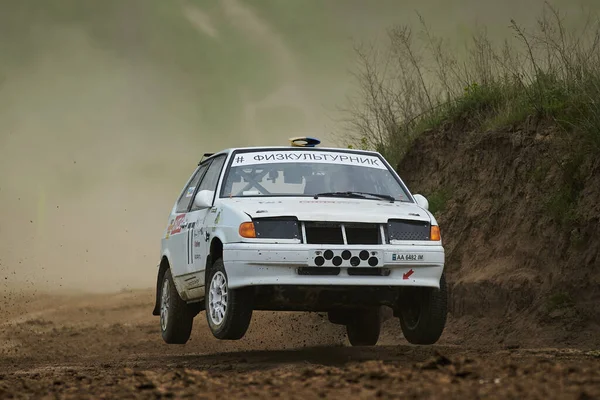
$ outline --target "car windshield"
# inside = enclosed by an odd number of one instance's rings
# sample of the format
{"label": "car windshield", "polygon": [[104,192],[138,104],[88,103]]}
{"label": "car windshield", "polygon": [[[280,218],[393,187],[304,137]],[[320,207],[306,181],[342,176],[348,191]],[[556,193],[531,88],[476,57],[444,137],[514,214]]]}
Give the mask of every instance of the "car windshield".
{"label": "car windshield", "polygon": [[401,184],[378,156],[369,154],[346,152],[298,149],[234,153],[220,193],[221,197],[291,196],[349,197],[385,200],[410,201],[407,193]]}

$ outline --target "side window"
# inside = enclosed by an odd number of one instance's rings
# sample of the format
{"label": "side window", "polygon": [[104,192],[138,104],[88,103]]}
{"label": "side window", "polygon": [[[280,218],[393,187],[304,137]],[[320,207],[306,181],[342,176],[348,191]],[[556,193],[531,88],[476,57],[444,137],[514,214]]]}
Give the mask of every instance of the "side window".
{"label": "side window", "polygon": [[207,169],[207,165],[205,164],[199,168],[185,189],[177,203],[176,212],[179,213],[183,213],[187,212],[189,206],[193,199],[196,187]]}
{"label": "side window", "polygon": [[[198,191],[203,190],[209,190],[216,191],[217,186],[218,182],[225,160],[226,156],[220,156],[214,159],[210,164],[209,168],[201,182]],[[193,211],[195,208],[192,208]]]}

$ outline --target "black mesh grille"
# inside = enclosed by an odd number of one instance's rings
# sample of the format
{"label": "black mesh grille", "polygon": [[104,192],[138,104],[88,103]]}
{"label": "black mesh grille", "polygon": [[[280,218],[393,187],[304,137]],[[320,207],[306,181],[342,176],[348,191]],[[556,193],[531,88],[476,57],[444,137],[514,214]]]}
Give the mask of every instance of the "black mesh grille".
{"label": "black mesh grille", "polygon": [[344,242],[340,223],[319,222],[305,222],[306,240],[308,244],[343,244]]}
{"label": "black mesh grille", "polygon": [[425,221],[397,220],[390,220],[387,225],[387,231],[389,240],[417,241],[422,240],[429,240],[430,234],[430,223]]}
{"label": "black mesh grille", "polygon": [[365,245],[380,244],[380,230],[379,225],[375,224],[365,224],[362,223],[358,224],[344,224],[346,234],[347,244],[356,244]]}
{"label": "black mesh grille", "polygon": [[254,219],[254,224],[257,238],[270,239],[301,239],[300,223],[295,219],[289,218],[278,218],[266,218]]}

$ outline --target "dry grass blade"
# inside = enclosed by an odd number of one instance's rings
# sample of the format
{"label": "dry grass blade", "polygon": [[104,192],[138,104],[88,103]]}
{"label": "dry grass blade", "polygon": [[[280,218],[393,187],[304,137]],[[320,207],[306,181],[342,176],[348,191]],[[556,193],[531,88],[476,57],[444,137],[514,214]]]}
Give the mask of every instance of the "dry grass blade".
{"label": "dry grass blade", "polygon": [[492,129],[515,124],[531,115],[541,118],[553,118],[565,133],[583,140],[581,148],[591,152],[600,149],[600,59],[600,20],[591,13],[579,29],[568,29],[563,15],[549,4],[545,4],[535,30],[527,31],[512,19],[510,26],[516,39],[497,45],[490,40],[484,30],[474,35],[463,57],[458,57],[445,40],[435,36],[422,17],[418,15],[421,29],[416,36],[409,26],[394,27],[388,31],[388,41],[384,48],[372,46],[366,51],[364,47],[357,50],[360,72],[355,75],[361,93],[347,110],[349,135],[345,135],[346,145],[379,150],[394,163],[400,160],[416,137],[424,131],[461,119],[468,120],[473,129]]}

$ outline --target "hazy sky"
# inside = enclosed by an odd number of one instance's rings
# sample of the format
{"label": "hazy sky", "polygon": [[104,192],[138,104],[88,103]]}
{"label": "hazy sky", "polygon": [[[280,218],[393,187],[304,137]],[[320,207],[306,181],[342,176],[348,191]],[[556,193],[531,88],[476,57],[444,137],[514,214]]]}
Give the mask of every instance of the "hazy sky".
{"label": "hazy sky", "polygon": [[[461,46],[477,26],[486,28],[492,37],[499,39],[509,36],[510,19],[531,27],[541,10],[542,0],[198,0],[0,0],[0,205],[0,268],[12,281],[73,287],[83,283],[86,289],[152,285],[162,232],[171,203],[202,153],[232,146],[271,144],[287,144],[288,137],[305,133],[328,140],[339,116],[335,111],[352,92],[353,40],[385,43],[385,30],[394,24],[415,24],[417,10],[434,31]],[[585,14],[580,7],[600,8],[598,0],[553,2],[577,25]]]}

